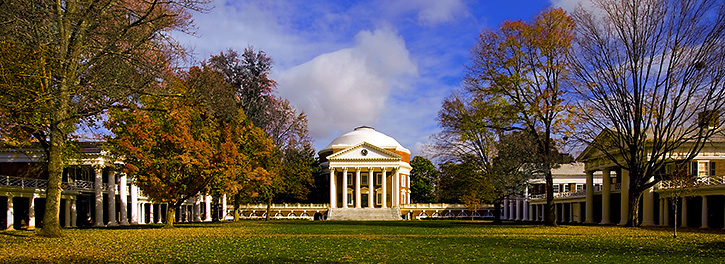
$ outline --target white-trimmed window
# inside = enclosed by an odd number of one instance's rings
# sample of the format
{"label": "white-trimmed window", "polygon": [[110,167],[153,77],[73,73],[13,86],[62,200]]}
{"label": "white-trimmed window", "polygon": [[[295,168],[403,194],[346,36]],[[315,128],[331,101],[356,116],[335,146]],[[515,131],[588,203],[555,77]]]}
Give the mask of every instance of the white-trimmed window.
{"label": "white-trimmed window", "polygon": [[355,174],[351,173],[348,173],[347,178],[347,185],[349,186],[353,185],[353,181]]}
{"label": "white-trimmed window", "polygon": [[377,185],[382,185],[382,173],[375,173],[375,181]]}
{"label": "white-trimmed window", "polygon": [[558,184],[553,184],[553,193],[559,193],[560,191],[560,185]]}
{"label": "white-trimmed window", "polygon": [[690,162],[690,175],[695,176],[699,176],[698,173],[699,168],[698,167],[698,163],[697,161],[694,161]]}
{"label": "white-trimmed window", "polygon": [[348,193],[347,195],[347,199],[348,205],[353,205],[354,201],[353,202],[353,197],[352,193]]}
{"label": "white-trimmed window", "polygon": [[361,175],[361,185],[365,186],[368,185],[368,173],[363,173],[359,174]]}
{"label": "white-trimmed window", "polygon": [[382,203],[382,193],[378,192],[376,195],[376,203],[377,205],[381,205]]}
{"label": "white-trimmed window", "polygon": [[570,189],[570,185],[568,184],[564,184],[564,192],[568,192],[572,191]]}
{"label": "white-trimmed window", "polygon": [[585,190],[584,189],[584,185],[582,184],[576,184],[576,190],[577,192]]}

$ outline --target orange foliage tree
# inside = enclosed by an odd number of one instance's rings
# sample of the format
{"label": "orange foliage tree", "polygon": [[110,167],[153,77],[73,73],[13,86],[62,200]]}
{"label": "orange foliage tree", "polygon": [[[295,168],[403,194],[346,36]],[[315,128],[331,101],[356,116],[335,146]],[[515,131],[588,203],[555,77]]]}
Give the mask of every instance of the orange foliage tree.
{"label": "orange foliage tree", "polygon": [[113,109],[109,111],[109,120],[105,123],[115,136],[108,138],[108,146],[112,153],[121,157],[124,161],[123,171],[131,175],[135,183],[145,195],[157,201],[169,203],[165,227],[172,227],[176,210],[185,200],[194,197],[207,190],[209,184],[225,172],[225,167],[236,158],[226,147],[229,143],[229,135],[222,137],[222,132],[230,130],[218,122],[203,108],[193,96],[193,87],[188,86],[185,80],[171,78],[165,84],[179,96],[159,96],[145,95],[140,98],[145,109]]}

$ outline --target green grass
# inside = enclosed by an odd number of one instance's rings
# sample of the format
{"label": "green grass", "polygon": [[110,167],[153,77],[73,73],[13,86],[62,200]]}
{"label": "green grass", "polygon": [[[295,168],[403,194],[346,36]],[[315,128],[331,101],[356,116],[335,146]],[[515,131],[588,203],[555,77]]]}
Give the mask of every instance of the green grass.
{"label": "green grass", "polygon": [[725,234],[720,230],[685,229],[678,238],[672,238],[672,230],[664,228],[636,228],[585,226],[570,226],[552,227],[517,225],[494,225],[488,222],[450,221],[367,222],[244,221],[235,223],[177,224],[178,228],[169,230],[154,226],[137,226],[125,228],[79,229],[65,230],[64,237],[57,239],[39,237],[28,231],[0,231],[0,263],[57,262],[129,262],[133,263],[164,262],[169,263],[208,262],[329,262],[448,263],[452,262],[513,263],[569,262],[576,263],[725,263]]}

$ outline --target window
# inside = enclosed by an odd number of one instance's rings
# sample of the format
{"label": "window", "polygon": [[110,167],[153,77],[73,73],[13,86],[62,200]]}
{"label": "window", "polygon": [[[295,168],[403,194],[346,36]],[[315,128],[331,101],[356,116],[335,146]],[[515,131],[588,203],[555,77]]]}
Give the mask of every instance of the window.
{"label": "window", "polygon": [[381,185],[382,185],[382,173],[375,173],[375,180],[376,184]]}
{"label": "window", "polygon": [[709,162],[709,176],[716,176],[716,163],[714,162]]}
{"label": "window", "polygon": [[691,162],[690,163],[690,175],[694,176],[698,176],[698,163],[697,161],[693,161]]}
{"label": "window", "polygon": [[568,184],[564,184],[564,192],[570,192],[570,185]]}
{"label": "window", "polygon": [[368,173],[361,173],[361,184],[364,185],[368,185]]}
{"label": "window", "polygon": [[576,190],[577,192],[585,190],[584,189],[584,185],[580,184],[576,184]]}
{"label": "window", "polygon": [[378,204],[378,205],[382,204],[382,193],[377,193],[376,198],[376,204]]}
{"label": "window", "polygon": [[401,187],[405,187],[406,186],[405,177],[406,176],[401,175]]}
{"label": "window", "polygon": [[347,185],[349,186],[353,185],[353,180],[355,175],[352,173],[348,173],[347,178]]}
{"label": "window", "polygon": [[348,205],[353,205],[353,197],[352,193],[348,193],[347,195],[347,199]]}
{"label": "window", "polygon": [[386,202],[390,202],[391,201],[391,197],[390,194],[386,194]]}
{"label": "window", "polygon": [[557,193],[561,192],[558,190],[560,189],[559,186],[560,188],[559,184],[553,184],[553,193]]}

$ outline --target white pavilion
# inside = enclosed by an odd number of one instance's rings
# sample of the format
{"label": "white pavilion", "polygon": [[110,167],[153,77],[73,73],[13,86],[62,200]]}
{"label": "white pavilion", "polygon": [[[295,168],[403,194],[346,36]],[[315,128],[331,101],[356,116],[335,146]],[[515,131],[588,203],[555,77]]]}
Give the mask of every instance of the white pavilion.
{"label": "white pavilion", "polygon": [[410,203],[410,151],[393,138],[377,131],[367,126],[361,126],[335,139],[318,153],[323,166],[329,173],[330,207],[328,214],[328,220],[401,220],[400,205]]}

